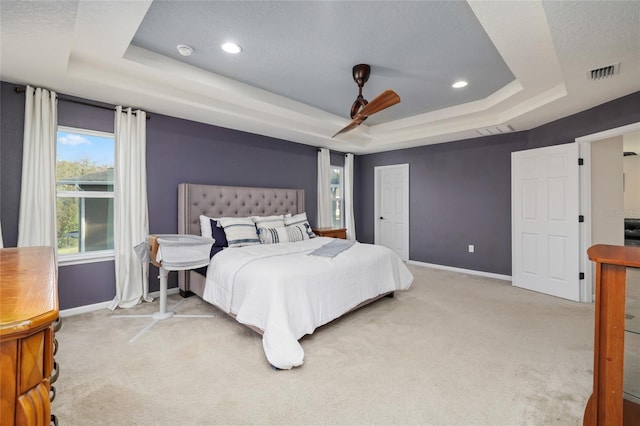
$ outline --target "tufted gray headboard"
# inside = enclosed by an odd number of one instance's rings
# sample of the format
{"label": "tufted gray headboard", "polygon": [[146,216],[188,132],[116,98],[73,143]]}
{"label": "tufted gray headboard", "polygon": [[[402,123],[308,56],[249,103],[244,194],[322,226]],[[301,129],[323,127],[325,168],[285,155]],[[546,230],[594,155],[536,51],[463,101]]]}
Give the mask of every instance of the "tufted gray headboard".
{"label": "tufted gray headboard", "polygon": [[[178,233],[183,234],[201,235],[199,216],[204,215],[211,217],[232,217],[265,216],[290,213],[295,214],[304,212],[304,190],[298,189],[263,188],[208,185],[187,183],[183,183],[178,185]],[[178,273],[180,292],[184,296],[186,292],[191,291],[201,296],[204,284],[204,280],[202,276],[194,272]]]}

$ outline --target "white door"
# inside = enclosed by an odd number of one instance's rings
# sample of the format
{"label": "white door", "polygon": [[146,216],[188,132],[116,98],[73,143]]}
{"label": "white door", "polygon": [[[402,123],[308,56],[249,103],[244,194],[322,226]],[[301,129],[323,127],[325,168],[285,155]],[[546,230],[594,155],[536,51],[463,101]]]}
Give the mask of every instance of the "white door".
{"label": "white door", "polygon": [[395,251],[403,261],[407,261],[409,257],[409,164],[375,167],[374,175],[375,183],[375,243],[389,248]]}
{"label": "white door", "polygon": [[580,292],[579,267],[579,194],[578,144],[573,143],[512,153],[512,282],[515,286],[579,302]]}

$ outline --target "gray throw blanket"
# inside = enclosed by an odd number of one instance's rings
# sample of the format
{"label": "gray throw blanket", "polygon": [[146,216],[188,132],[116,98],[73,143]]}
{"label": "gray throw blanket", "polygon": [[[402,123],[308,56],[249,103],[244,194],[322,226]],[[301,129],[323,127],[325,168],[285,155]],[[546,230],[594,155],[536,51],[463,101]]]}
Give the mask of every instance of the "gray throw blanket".
{"label": "gray throw blanket", "polygon": [[312,255],[332,258],[336,256],[342,252],[348,249],[354,245],[356,241],[354,240],[334,239],[334,240],[311,252],[309,255]]}

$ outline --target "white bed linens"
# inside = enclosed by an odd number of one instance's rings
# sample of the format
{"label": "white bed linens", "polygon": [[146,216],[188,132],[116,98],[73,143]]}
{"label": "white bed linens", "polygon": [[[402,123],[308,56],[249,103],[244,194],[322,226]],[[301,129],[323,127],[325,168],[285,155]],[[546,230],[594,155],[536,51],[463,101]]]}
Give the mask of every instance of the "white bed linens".
{"label": "white bed linens", "polygon": [[414,278],[396,253],[385,247],[358,243],[333,258],[309,256],[310,252],[330,242],[332,238],[319,237],[298,242],[251,246],[225,249],[214,256],[209,265],[203,299],[236,316],[238,322],[263,329],[263,347],[268,361],[277,368],[288,369],[303,364],[304,352],[298,341],[303,335],[311,333],[318,327],[340,316],[365,301],[391,291],[408,289]]}

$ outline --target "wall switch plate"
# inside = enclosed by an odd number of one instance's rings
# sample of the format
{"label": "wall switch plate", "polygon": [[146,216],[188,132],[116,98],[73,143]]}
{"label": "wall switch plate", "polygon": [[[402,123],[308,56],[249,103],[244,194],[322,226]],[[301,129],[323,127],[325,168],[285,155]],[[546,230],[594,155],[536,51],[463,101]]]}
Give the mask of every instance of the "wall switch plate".
{"label": "wall switch plate", "polygon": [[474,249],[474,245],[469,245],[468,248],[468,250],[470,253],[474,253],[475,247]]}

